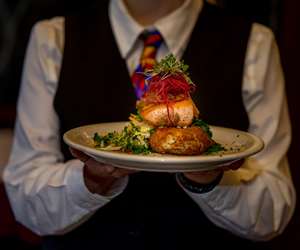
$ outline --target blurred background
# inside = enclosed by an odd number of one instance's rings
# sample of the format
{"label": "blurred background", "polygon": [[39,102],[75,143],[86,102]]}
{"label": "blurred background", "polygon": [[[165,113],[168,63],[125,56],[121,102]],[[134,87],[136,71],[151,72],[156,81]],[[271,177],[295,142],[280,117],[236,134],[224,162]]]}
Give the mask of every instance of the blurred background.
{"label": "blurred background", "polygon": [[[68,14],[94,0],[0,0],[0,249],[9,242],[9,249],[40,249],[39,245],[40,239],[20,225],[15,222],[8,203],[1,180],[1,175],[9,154],[13,132],[16,105],[19,89],[23,60],[31,29],[34,23],[40,20]],[[300,125],[299,96],[298,92],[300,83],[298,64],[300,53],[300,18],[297,12],[300,10],[300,1],[290,0],[223,0],[218,2],[219,6],[235,13],[239,13],[252,18],[257,22],[267,25],[274,31],[280,50],[286,81],[286,86],[293,131],[293,139],[289,154],[289,158],[293,179],[296,187],[300,192],[300,168],[297,157],[300,147],[300,135],[299,131]],[[298,204],[293,219],[285,232],[268,244],[272,244],[272,249],[294,249],[300,241],[300,209]]]}

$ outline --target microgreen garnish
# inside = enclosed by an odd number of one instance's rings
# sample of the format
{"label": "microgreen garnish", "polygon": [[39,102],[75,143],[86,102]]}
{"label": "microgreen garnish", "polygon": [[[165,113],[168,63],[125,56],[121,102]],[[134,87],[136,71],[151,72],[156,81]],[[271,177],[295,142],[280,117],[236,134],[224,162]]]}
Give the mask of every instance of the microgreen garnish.
{"label": "microgreen garnish", "polygon": [[156,75],[161,75],[162,79],[166,78],[170,75],[182,75],[189,84],[193,84],[193,83],[189,76],[188,70],[189,66],[182,61],[177,60],[175,56],[173,54],[169,54],[159,62],[154,65],[153,69],[147,70],[146,69],[146,74],[152,76],[152,77]]}

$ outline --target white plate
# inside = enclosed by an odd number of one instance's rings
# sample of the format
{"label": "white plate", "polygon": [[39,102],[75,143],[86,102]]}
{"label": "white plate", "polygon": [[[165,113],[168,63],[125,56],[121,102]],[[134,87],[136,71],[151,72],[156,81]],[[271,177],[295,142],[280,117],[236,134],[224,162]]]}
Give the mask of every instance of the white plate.
{"label": "white plate", "polygon": [[263,149],[264,144],[262,140],[253,134],[237,130],[222,127],[210,126],[215,141],[223,145],[223,146],[229,150],[213,155],[186,156],[166,155],[152,153],[148,155],[138,155],[120,152],[118,151],[105,151],[94,148],[93,139],[94,133],[97,132],[101,135],[105,135],[109,132],[117,131],[121,131],[128,122],[116,122],[112,123],[104,123],[84,126],[72,129],[65,133],[63,137],[66,144],[89,155],[98,161],[101,162],[124,168],[147,171],[168,172],[204,171],[214,169],[218,167],[218,165],[229,163],[236,160],[254,155]]}

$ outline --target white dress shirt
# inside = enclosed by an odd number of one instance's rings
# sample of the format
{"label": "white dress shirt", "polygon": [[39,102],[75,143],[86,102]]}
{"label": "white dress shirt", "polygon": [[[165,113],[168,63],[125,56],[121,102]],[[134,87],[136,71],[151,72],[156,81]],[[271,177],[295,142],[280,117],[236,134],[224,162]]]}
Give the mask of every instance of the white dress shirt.
{"label": "white dress shirt", "polygon": [[[129,178],[124,178],[114,186],[107,197],[90,193],[84,184],[82,172],[83,163],[75,159],[64,163],[59,140],[59,121],[52,104],[56,92],[63,54],[64,40],[64,18],[59,17],[37,23],[33,28],[26,56],[18,105],[18,113],[15,130],[15,135],[10,160],[4,174],[6,188],[16,219],[39,235],[61,234],[79,225],[95,212],[124,190]],[[219,185],[213,191],[203,194],[196,194],[185,191],[213,223],[240,236],[257,240],[265,240],[281,233],[291,218],[295,205],[295,192],[291,179],[286,155],[291,139],[291,131],[285,92],[284,80],[277,46],[272,32],[267,28],[259,24],[253,24],[246,55],[242,88],[242,95],[250,121],[249,131],[263,138],[266,146],[262,152],[246,160],[245,164],[238,171],[227,171]],[[162,33],[165,42],[158,51],[158,59],[171,52],[178,58],[181,58],[203,4],[203,0],[187,0],[178,9],[152,25]],[[137,39],[139,35],[145,28],[140,25],[131,17],[122,1],[118,0],[110,0],[109,14],[114,34],[122,56],[126,61],[130,74],[138,63],[143,43]],[[181,34],[178,38],[175,34]]]}

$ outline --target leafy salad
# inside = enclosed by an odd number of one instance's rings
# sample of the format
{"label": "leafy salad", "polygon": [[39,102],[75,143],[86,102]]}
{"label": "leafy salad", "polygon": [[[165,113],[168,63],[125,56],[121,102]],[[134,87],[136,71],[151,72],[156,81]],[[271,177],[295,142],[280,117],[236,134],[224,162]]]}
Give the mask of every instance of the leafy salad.
{"label": "leafy salad", "polygon": [[[95,132],[93,139],[96,148],[103,150],[118,150],[124,152],[136,154],[148,154],[152,152],[151,147],[149,141],[150,136],[156,129],[142,122],[141,118],[138,113],[135,115],[131,113],[129,124],[120,132],[112,132],[102,136]],[[207,123],[200,119],[194,119],[192,126],[197,126],[203,129],[207,134],[212,139],[212,133]],[[217,153],[221,151],[227,151],[220,143],[216,143],[209,147],[205,154],[212,154]]]}

